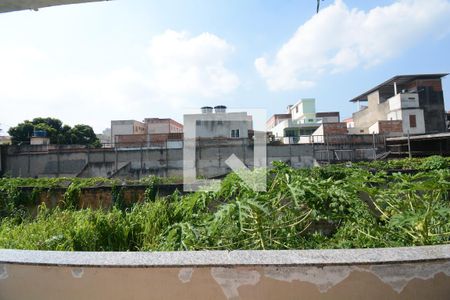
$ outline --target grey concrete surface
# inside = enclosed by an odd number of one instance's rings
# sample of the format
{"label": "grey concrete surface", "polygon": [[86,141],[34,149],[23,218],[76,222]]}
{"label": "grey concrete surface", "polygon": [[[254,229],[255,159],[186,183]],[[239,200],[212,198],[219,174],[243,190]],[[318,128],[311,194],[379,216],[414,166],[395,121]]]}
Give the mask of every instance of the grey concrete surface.
{"label": "grey concrete surface", "polygon": [[446,261],[450,260],[450,245],[392,248],[354,249],[306,250],[226,251],[188,251],[166,252],[79,252],[45,251],[16,250],[0,249],[0,264],[24,264],[70,266],[94,266],[117,267],[197,267],[202,266],[206,267],[247,266],[299,266],[318,265],[323,266],[346,265],[354,265],[421,262]]}

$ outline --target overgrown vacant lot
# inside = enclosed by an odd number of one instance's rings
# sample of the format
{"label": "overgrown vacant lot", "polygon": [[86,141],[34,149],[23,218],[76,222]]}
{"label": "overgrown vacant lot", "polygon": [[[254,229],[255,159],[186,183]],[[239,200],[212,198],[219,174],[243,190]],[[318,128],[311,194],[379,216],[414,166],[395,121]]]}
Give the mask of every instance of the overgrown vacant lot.
{"label": "overgrown vacant lot", "polygon": [[[293,169],[282,163],[277,163],[268,173],[268,192],[253,192],[233,173],[222,182],[219,192],[200,192],[184,195],[178,193],[165,197],[155,197],[154,186],[160,179],[150,177],[140,183],[148,184],[145,202],[127,206],[121,200],[118,192],[114,207],[102,210],[78,209],[76,205],[80,187],[101,183],[118,184],[118,182],[104,179],[0,179],[0,207],[2,217],[0,227],[0,248],[82,251],[137,251],[243,249],[294,249],[383,247],[440,244],[450,242],[449,160],[441,157],[432,157],[425,159],[403,160],[345,165],[338,165],[309,169]],[[31,186],[37,191],[43,187],[64,185],[69,185],[61,206],[53,209],[40,205],[37,215],[31,215],[28,208],[34,199],[21,195],[19,186]],[[398,172],[398,170],[415,170],[412,172]]]}

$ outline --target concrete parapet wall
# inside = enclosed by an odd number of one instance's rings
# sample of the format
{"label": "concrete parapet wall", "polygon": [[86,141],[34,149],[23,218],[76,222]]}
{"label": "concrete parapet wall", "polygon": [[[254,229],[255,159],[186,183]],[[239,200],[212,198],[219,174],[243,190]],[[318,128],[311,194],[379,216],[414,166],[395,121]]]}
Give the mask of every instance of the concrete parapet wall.
{"label": "concrete parapet wall", "polygon": [[77,252],[0,250],[0,298],[5,299],[191,299],[380,299],[447,299],[450,292],[450,245],[423,247],[375,249],[273,251],[230,251],[159,252]]}

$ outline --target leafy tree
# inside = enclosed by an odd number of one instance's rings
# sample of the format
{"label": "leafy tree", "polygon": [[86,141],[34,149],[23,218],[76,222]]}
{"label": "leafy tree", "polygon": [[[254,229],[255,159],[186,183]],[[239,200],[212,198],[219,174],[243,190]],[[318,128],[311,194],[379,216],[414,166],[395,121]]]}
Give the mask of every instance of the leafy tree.
{"label": "leafy tree", "polygon": [[53,128],[58,131],[61,130],[62,126],[62,122],[58,119],[54,118],[45,118],[37,117],[39,118],[34,118],[32,122],[34,123],[32,124],[45,124],[52,128]]}
{"label": "leafy tree", "polygon": [[59,119],[53,118],[40,118],[34,118],[32,121],[26,120],[14,127],[11,127],[8,132],[12,139],[12,143],[16,145],[23,143],[28,143],[35,130],[41,130],[45,131],[52,144],[74,144],[87,145],[95,147],[100,147],[101,145],[91,126],[81,124],[73,127],[73,128],[68,125],[64,125]]}
{"label": "leafy tree", "polygon": [[8,131],[8,132],[12,139],[12,143],[15,144],[20,144],[24,142],[28,142],[33,133],[34,129],[34,124],[27,120],[22,123],[21,123],[14,127],[11,127]]}
{"label": "leafy tree", "polygon": [[101,145],[91,126],[80,124],[79,125],[75,125],[69,132],[71,140],[71,143],[75,144],[88,145],[94,146],[97,147],[101,146]]}

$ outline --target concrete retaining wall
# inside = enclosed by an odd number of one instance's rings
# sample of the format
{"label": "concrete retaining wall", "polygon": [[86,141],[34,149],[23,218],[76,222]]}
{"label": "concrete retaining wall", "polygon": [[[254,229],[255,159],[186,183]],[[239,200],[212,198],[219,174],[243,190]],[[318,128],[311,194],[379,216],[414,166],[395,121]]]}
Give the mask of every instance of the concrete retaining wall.
{"label": "concrete retaining wall", "polygon": [[[79,198],[77,203],[73,203],[80,208],[91,208],[95,209],[102,208],[110,208],[114,203],[114,192],[116,196],[120,194],[120,201],[125,205],[130,205],[139,202],[143,202],[145,197],[145,192],[148,187],[147,185],[122,185],[117,187],[115,192],[113,186],[105,186],[87,187],[81,188]],[[19,189],[22,196],[31,201],[24,201],[28,203],[30,211],[36,211],[39,204],[45,203],[48,208],[53,208],[61,204],[64,199],[64,195],[67,189],[62,187],[56,188],[43,188],[23,187]],[[183,184],[160,184],[153,187],[154,195],[165,196],[170,195],[177,190],[183,192]]]}
{"label": "concrete retaining wall", "polygon": [[[147,175],[170,176],[183,176],[183,149],[149,148],[119,148],[91,149],[81,148],[77,149],[69,148],[63,148],[39,149],[28,146],[24,148],[10,147],[7,153],[4,166],[5,173],[15,177],[94,177],[109,177],[132,178],[136,179]],[[310,167],[316,164],[316,160],[341,160],[370,159],[374,157],[371,137],[367,143],[360,143],[356,145],[343,145],[334,143],[310,145],[267,145],[267,160],[268,164],[274,161],[285,161],[295,167]],[[253,167],[254,162],[253,153],[253,144],[245,139],[217,143],[219,142],[202,141],[196,148],[196,165],[197,175],[209,178],[226,174],[231,170],[225,162],[233,153],[249,167]],[[339,151],[339,156],[334,152]],[[343,152],[348,154],[344,156]]]}
{"label": "concrete retaining wall", "polygon": [[450,245],[405,248],[329,250],[269,251],[218,251],[133,253],[129,252],[69,252],[0,250],[0,299],[194,299],[402,299],[447,299],[450,294]]}

